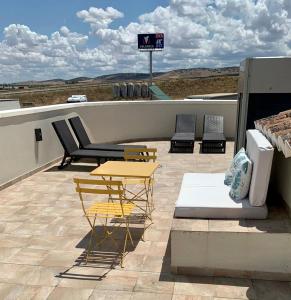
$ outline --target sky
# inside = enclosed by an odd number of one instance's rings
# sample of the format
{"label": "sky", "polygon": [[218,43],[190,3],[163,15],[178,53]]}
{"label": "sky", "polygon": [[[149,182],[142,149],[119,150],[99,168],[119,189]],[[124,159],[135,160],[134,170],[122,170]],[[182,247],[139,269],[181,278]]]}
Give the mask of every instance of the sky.
{"label": "sky", "polygon": [[28,80],[42,80],[56,78],[68,79],[82,76],[95,77],[99,75],[124,72],[148,72],[148,53],[137,51],[137,34],[161,32],[165,34],[165,51],[153,53],[154,71],[164,71],[182,68],[236,66],[246,57],[259,56],[280,56],[291,55],[291,0],[142,0],[50,0],[46,1],[32,0],[10,0],[1,2],[0,19],[0,83]]}

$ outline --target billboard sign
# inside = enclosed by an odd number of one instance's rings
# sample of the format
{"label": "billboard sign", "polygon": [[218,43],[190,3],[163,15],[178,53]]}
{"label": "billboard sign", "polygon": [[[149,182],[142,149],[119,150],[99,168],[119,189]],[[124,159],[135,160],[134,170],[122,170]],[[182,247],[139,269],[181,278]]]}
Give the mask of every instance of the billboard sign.
{"label": "billboard sign", "polygon": [[153,34],[138,34],[138,49],[142,51],[148,51],[163,50],[164,48],[164,33],[157,33]]}

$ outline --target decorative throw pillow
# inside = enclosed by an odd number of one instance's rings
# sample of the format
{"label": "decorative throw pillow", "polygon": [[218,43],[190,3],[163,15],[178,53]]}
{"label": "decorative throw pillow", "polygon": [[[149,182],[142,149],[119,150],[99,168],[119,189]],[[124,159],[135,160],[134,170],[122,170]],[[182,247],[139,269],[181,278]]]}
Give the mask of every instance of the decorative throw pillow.
{"label": "decorative throw pillow", "polygon": [[230,186],[232,182],[234,174],[239,163],[245,159],[245,149],[243,148],[241,148],[234,157],[230,166],[228,170],[226,171],[225,176],[224,184]]}
{"label": "decorative throw pillow", "polygon": [[251,179],[252,173],[252,168],[253,164],[245,153],[244,157],[236,167],[235,173],[232,180],[230,192],[230,197],[235,200],[241,200],[245,198],[248,194],[250,186]]}

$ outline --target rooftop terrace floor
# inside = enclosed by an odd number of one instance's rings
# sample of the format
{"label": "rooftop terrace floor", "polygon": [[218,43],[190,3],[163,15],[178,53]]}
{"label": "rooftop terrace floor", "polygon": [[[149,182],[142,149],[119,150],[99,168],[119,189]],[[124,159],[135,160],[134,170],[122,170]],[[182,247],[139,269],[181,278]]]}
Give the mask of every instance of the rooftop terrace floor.
{"label": "rooftop terrace floor", "polygon": [[[195,143],[195,154],[168,154],[169,142],[147,142],[148,145],[158,147],[159,160],[161,167],[156,171],[154,222],[146,232],[145,242],[138,240],[138,229],[135,235],[135,248],[126,256],[123,269],[117,265],[113,267],[101,259],[97,262],[84,265],[82,259],[88,238],[89,227],[81,209],[79,198],[75,192],[72,180],[73,176],[84,177],[95,167],[78,164],[61,171],[54,167],[36,174],[0,192],[0,299],[150,299],[196,300],[227,299],[291,299],[291,283],[286,282],[210,277],[195,277],[170,274],[170,255],[169,238],[175,202],[177,198],[183,173],[190,172],[224,172],[232,158],[233,150],[233,142],[227,142],[227,151],[225,155],[199,154],[199,143]],[[202,224],[214,230],[227,230],[236,228],[247,228],[244,230],[261,230],[250,226],[241,226],[237,221],[230,221],[225,223],[207,220]],[[107,252],[112,250],[108,244]],[[200,220],[193,221],[193,225]]]}

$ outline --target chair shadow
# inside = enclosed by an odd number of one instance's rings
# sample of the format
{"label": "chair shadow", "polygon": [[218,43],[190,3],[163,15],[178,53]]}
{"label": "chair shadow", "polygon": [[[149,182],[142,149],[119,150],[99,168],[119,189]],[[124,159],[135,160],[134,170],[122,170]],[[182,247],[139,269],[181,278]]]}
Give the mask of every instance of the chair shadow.
{"label": "chair shadow", "polygon": [[[112,239],[105,239],[102,243],[98,244],[94,243],[89,254],[88,260],[86,262],[87,254],[87,250],[91,235],[91,231],[87,233],[84,237],[76,246],[76,248],[80,248],[84,250],[75,261],[75,263],[69,268],[55,276],[58,278],[77,279],[75,280],[99,281],[106,277],[109,272],[120,265],[120,255],[124,245],[125,227],[118,227],[118,223],[116,219],[111,222],[117,224],[117,226],[108,226],[107,229],[113,232],[111,236]],[[133,241],[133,245],[128,239],[126,250],[126,255],[130,252],[134,251],[143,235],[143,228],[131,227],[130,231]],[[96,234],[101,240],[104,236],[104,226],[99,225],[95,226]],[[89,274],[93,272],[86,273],[86,268],[90,268],[92,272],[92,268],[101,270],[96,274]],[[78,271],[80,267],[84,269],[84,274]],[[135,219],[136,224],[144,224],[139,219],[138,223]],[[76,272],[73,271],[76,267],[78,268]],[[132,225],[134,220],[131,220]]]}
{"label": "chair shadow", "polygon": [[89,173],[93,171],[93,170],[97,168],[97,165],[88,165],[74,164],[75,163],[71,164],[62,169],[59,169],[58,166],[54,166],[44,171],[45,172],[80,172],[84,172]]}

